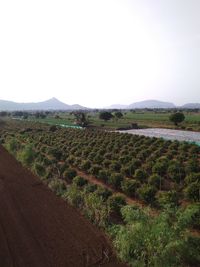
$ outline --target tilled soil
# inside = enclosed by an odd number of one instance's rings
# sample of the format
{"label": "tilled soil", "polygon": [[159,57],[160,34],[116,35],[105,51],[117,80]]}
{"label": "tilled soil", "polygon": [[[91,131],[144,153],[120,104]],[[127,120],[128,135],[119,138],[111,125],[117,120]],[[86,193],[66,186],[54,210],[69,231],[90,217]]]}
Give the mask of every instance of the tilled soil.
{"label": "tilled soil", "polygon": [[81,267],[92,266],[119,267],[124,267],[125,265],[118,263],[114,255],[112,255],[112,250],[108,241],[100,231],[88,221],[76,210],[54,194],[36,177],[31,172],[24,168],[0,145],[0,267]]}

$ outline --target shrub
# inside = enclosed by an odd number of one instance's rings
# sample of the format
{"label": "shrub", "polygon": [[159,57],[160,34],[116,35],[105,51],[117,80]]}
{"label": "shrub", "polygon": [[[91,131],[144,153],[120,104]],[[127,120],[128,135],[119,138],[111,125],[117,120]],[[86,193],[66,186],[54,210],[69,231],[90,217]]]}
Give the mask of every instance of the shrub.
{"label": "shrub", "polygon": [[166,192],[159,192],[157,196],[156,197],[157,201],[161,207],[168,206],[166,205],[173,207],[175,207],[179,205],[179,197],[178,193],[174,190]]}
{"label": "shrub", "polygon": [[66,200],[72,205],[76,207],[79,207],[83,205],[83,198],[81,193],[80,190],[77,185],[73,184],[72,185],[68,187],[67,191],[63,194],[63,198]]}
{"label": "shrub", "polygon": [[32,145],[29,145],[25,146],[25,147],[20,154],[19,157],[23,164],[28,165],[26,166],[30,166],[35,159],[36,154],[34,150]]}
{"label": "shrub", "polygon": [[87,217],[95,224],[99,226],[105,227],[107,224],[109,216],[110,211],[110,207],[104,202],[102,197],[97,195],[96,193],[90,193],[84,195],[84,211]]}
{"label": "shrub", "polygon": [[140,184],[140,182],[136,180],[132,179],[127,179],[123,181],[122,180],[121,187],[122,191],[127,195],[131,197],[135,196],[133,197],[135,197],[137,189],[139,188]]}
{"label": "shrub", "polygon": [[137,190],[137,191],[139,198],[147,203],[152,204],[154,202],[155,198],[156,191],[155,187],[148,185],[144,185]]}
{"label": "shrub", "polygon": [[176,161],[172,162],[168,168],[167,172],[169,177],[174,181],[178,183],[180,183],[183,178],[184,178],[185,174],[184,169],[179,162],[174,162]]}
{"label": "shrub", "polygon": [[96,192],[95,192],[98,196],[102,197],[102,198],[104,201],[108,199],[108,196],[109,198],[112,194],[113,193],[109,190],[101,186],[98,186]]}
{"label": "shrub", "polygon": [[153,267],[164,266],[189,266],[188,263],[192,263],[192,266],[199,266],[200,262],[199,252],[200,246],[199,238],[188,238],[187,226],[180,221],[180,212],[173,209],[165,210],[157,216],[151,217],[146,210],[138,209],[126,205],[122,210],[122,215],[127,224],[112,227],[111,231],[114,241],[114,245],[118,252],[119,257],[124,261],[129,263],[132,266],[149,266]]}
{"label": "shrub", "polygon": [[185,188],[184,192],[185,190],[185,194],[188,199],[194,201],[200,201],[200,183],[198,182],[194,182],[190,184]]}
{"label": "shrub", "polygon": [[66,170],[63,174],[63,178],[66,180],[72,180],[75,176],[76,178],[77,174],[76,170],[70,168]]}
{"label": "shrub", "polygon": [[102,168],[98,165],[96,164],[90,167],[92,168],[89,169],[89,173],[93,175],[97,176],[99,172],[101,169]]}
{"label": "shrub", "polygon": [[36,174],[37,175],[41,177],[45,176],[46,172],[44,167],[39,163],[36,162],[34,165],[34,170]]}
{"label": "shrub", "polygon": [[120,211],[123,206],[127,204],[126,203],[125,199],[122,195],[118,194],[114,194],[108,198],[108,202],[110,206],[111,210],[112,211],[118,213],[116,214],[120,214]]}
{"label": "shrub", "polygon": [[158,162],[160,161],[156,162],[152,169],[152,172],[162,176],[165,175],[167,169],[167,165],[164,161],[160,162]]}
{"label": "shrub", "polygon": [[163,179],[160,175],[156,174],[151,175],[148,179],[148,183],[153,186],[156,187],[156,188],[161,190],[163,181]]}
{"label": "shrub", "polygon": [[190,184],[194,182],[196,182],[200,183],[200,173],[191,173],[185,177],[185,182],[186,184]]}
{"label": "shrub", "polygon": [[141,181],[141,182],[146,180],[147,176],[147,174],[145,170],[141,169],[137,169],[135,172],[134,177],[140,181]]}
{"label": "shrub", "polygon": [[77,176],[73,178],[73,184],[75,184],[80,187],[85,186],[83,185],[87,184],[87,180],[80,176]]}
{"label": "shrub", "polygon": [[123,176],[119,173],[113,173],[108,179],[108,183],[113,186],[117,189],[119,189],[122,181],[123,180]]}
{"label": "shrub", "polygon": [[63,195],[66,191],[66,187],[62,180],[58,179],[52,179],[48,184],[48,186],[51,190],[55,192],[57,196],[58,195],[60,196]]}

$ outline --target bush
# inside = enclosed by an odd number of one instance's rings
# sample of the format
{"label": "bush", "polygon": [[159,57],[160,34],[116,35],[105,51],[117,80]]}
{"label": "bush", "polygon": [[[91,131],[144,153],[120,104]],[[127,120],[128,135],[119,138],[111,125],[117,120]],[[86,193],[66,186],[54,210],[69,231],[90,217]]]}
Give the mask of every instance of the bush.
{"label": "bush", "polygon": [[87,180],[80,176],[77,176],[73,178],[73,184],[75,184],[80,187],[85,186],[83,185],[87,184]]}
{"label": "bush", "polygon": [[156,174],[151,175],[148,179],[148,183],[153,186],[156,187],[156,188],[161,190],[163,181],[163,179],[160,175]]}
{"label": "bush", "polygon": [[186,196],[189,200],[197,202],[200,201],[200,183],[196,182],[194,182],[190,184],[185,188],[184,192],[185,190],[185,194]]}
{"label": "bush", "polygon": [[70,168],[66,170],[63,174],[63,178],[66,180],[73,180],[73,178],[77,176],[77,174],[76,170]]}
{"label": "bush", "polygon": [[140,182],[136,180],[132,179],[127,179],[123,181],[122,180],[121,187],[122,191],[127,195],[131,197],[135,197],[136,196],[136,192],[140,185]]}
{"label": "bush", "polygon": [[145,170],[141,169],[137,169],[135,172],[134,177],[140,181],[143,182],[146,180],[147,176],[147,174]]}
{"label": "bush", "polygon": [[91,162],[88,160],[84,160],[81,164],[80,168],[84,171],[88,171],[89,170],[91,166]]}
{"label": "bush", "polygon": [[100,170],[98,174],[98,177],[96,178],[98,178],[104,182],[106,182],[104,183],[108,182],[108,179],[110,176],[111,175],[109,171],[104,170]]}
{"label": "bush", "polygon": [[67,191],[63,194],[63,199],[67,200],[70,204],[76,207],[81,207],[83,204],[83,198],[81,193],[80,190],[77,185],[73,184],[72,185],[68,187]]}
{"label": "bush", "polygon": [[36,154],[34,150],[32,145],[29,145],[25,146],[25,147],[20,154],[19,157],[23,164],[28,165],[26,166],[30,166],[33,162],[35,159]]}
{"label": "bush", "polygon": [[46,172],[45,168],[39,163],[36,162],[34,165],[34,170],[37,176],[38,175],[40,177],[41,177],[45,176]]}
{"label": "bush", "polygon": [[164,211],[157,216],[151,217],[148,213],[148,211],[133,207],[125,206],[121,211],[126,224],[112,227],[111,229],[111,233],[114,240],[114,245],[117,250],[119,256],[123,261],[127,262],[132,266],[140,266],[142,267],[147,266],[156,267],[165,266],[169,267],[182,266],[189,266],[188,263],[195,264],[192,266],[199,266],[200,262],[199,252],[200,246],[199,238],[188,238],[187,226],[183,224],[180,219],[181,213],[172,208]]}
{"label": "bush", "polygon": [[102,198],[104,201],[108,199],[108,196],[109,198],[112,194],[113,193],[109,190],[101,186],[98,186],[96,192],[95,192],[98,196],[102,197]]}
{"label": "bush", "polygon": [[55,192],[57,196],[58,195],[60,196],[63,195],[66,191],[66,187],[62,180],[58,179],[52,179],[48,184],[48,186],[51,190]]}
{"label": "bush", "polygon": [[102,168],[98,165],[96,164],[90,167],[92,168],[89,169],[89,173],[95,176],[97,176],[99,172],[101,169]]}
{"label": "bush", "polygon": [[178,183],[180,183],[183,178],[184,178],[185,174],[184,169],[179,162],[174,162],[176,161],[172,162],[170,166],[168,168],[167,172],[169,177],[174,181]]}
{"label": "bush", "polygon": [[108,179],[108,183],[113,186],[117,189],[119,189],[122,181],[123,180],[123,176],[119,173],[113,173]]}
{"label": "bush", "polygon": [[155,187],[148,185],[144,185],[137,190],[137,195],[138,193],[139,198],[147,203],[152,204],[154,202],[155,198],[156,191]]}
{"label": "bush", "polygon": [[200,173],[191,173],[185,177],[185,183],[189,185],[190,184],[195,182],[200,183]]}
{"label": "bush", "polygon": [[156,162],[152,169],[152,172],[162,176],[165,175],[167,169],[167,165],[164,161],[160,162],[158,162],[160,161]]}
{"label": "bush", "polygon": [[159,192],[157,196],[156,197],[157,201],[161,207],[168,206],[166,205],[173,207],[175,207],[179,205],[179,197],[178,193],[174,190],[166,192]]}
{"label": "bush", "polygon": [[123,206],[127,204],[126,203],[125,199],[122,195],[118,194],[114,194],[108,198],[108,202],[110,206],[111,210],[112,211],[118,214],[120,214],[120,211]]}

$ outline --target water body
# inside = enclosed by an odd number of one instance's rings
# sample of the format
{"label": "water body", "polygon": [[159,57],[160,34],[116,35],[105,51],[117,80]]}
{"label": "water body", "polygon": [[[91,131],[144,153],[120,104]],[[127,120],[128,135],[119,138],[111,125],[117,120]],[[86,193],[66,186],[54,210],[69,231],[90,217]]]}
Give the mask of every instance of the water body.
{"label": "water body", "polygon": [[195,143],[200,146],[200,132],[187,131],[177,130],[168,129],[158,128],[150,128],[146,129],[140,129],[126,130],[120,131],[118,132],[134,134],[136,135],[140,135],[152,137],[163,138],[168,140],[172,140],[185,141]]}

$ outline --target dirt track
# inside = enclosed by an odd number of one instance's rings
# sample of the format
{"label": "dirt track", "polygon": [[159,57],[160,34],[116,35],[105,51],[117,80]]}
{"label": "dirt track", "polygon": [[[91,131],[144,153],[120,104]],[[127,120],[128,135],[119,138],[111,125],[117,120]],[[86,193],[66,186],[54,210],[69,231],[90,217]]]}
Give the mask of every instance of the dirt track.
{"label": "dirt track", "polygon": [[102,233],[91,224],[72,207],[56,196],[46,186],[41,183],[39,179],[21,166],[4,148],[0,146],[0,267],[79,267],[94,266],[117,267],[125,267],[121,264],[118,264],[115,258],[110,256],[110,263],[106,263],[106,258],[104,252],[109,255],[111,251],[110,246]]}

